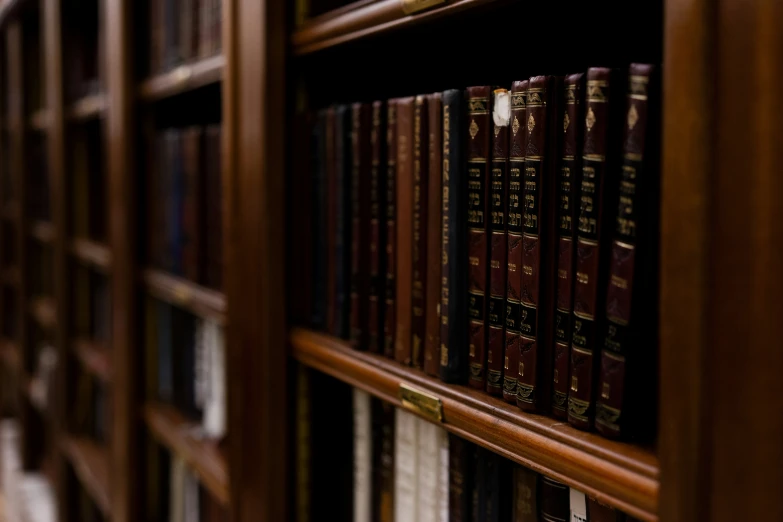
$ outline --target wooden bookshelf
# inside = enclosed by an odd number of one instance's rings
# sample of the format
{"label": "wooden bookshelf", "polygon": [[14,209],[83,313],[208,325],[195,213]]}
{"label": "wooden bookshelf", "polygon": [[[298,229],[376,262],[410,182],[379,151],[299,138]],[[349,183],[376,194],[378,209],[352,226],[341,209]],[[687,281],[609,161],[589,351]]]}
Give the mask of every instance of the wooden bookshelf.
{"label": "wooden bookshelf", "polygon": [[42,243],[46,244],[50,244],[54,241],[56,233],[53,223],[46,221],[34,221],[30,227],[30,236]]}
{"label": "wooden bookshelf", "polygon": [[223,323],[225,319],[226,302],[225,297],[221,292],[204,287],[185,279],[155,269],[146,269],[142,275],[142,279],[148,291],[155,297],[171,304],[185,309],[196,315]]}
{"label": "wooden bookshelf", "polygon": [[108,245],[85,238],[75,238],[70,241],[70,253],[78,260],[82,263],[104,273],[108,273],[111,268],[111,262],[112,260],[111,251]]}
{"label": "wooden bookshelf", "polygon": [[34,130],[39,131],[44,131],[48,128],[50,121],[50,113],[45,109],[39,109],[32,114],[29,120],[29,127]]}
{"label": "wooden bookshelf", "polygon": [[86,96],[77,100],[66,109],[67,118],[74,121],[85,121],[100,117],[106,109],[106,98],[104,94],[100,93]]}
{"label": "wooden bookshelf", "polygon": [[197,435],[198,427],[194,422],[189,421],[174,408],[164,404],[147,404],[144,408],[144,419],[148,428],[157,441],[185,462],[188,467],[196,474],[203,485],[219,502],[225,505],[229,504],[229,480],[226,460],[224,455],[214,442],[201,440]]}
{"label": "wooden bookshelf", "polygon": [[16,202],[12,201],[11,202],[7,202],[2,205],[2,218],[8,221],[14,222],[18,221],[19,217],[19,206]]}
{"label": "wooden bookshelf", "polygon": [[105,517],[110,517],[111,509],[110,495],[111,479],[109,464],[109,454],[107,449],[87,438],[66,437],[61,438],[59,446],[66,459],[70,462],[79,480],[86,491]]}
{"label": "wooden bookshelf", "polygon": [[0,272],[0,276],[4,285],[15,288],[20,287],[21,279],[18,267],[7,267]]}
{"label": "wooden bookshelf", "polygon": [[173,96],[211,84],[219,82],[223,76],[225,57],[221,55],[217,55],[187,64],[182,65],[168,72],[148,78],[142,82],[138,89],[138,96],[145,101],[154,101]]}
{"label": "wooden bookshelf", "polygon": [[58,322],[56,301],[53,297],[45,296],[41,296],[30,299],[29,312],[33,319],[43,328],[52,329],[56,327]]}
{"label": "wooden bookshelf", "polygon": [[111,361],[110,354],[104,344],[88,339],[80,338],[72,340],[72,347],[79,361],[85,370],[96,377],[105,384],[111,383]]}

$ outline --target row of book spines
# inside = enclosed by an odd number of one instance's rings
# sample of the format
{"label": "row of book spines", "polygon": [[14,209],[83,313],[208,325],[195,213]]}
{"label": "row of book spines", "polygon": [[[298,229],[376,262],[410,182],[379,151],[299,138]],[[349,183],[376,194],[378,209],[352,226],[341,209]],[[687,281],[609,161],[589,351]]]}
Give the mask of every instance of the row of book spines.
{"label": "row of book spines", "polygon": [[219,54],[222,47],[222,0],[154,0],[149,2],[150,26],[150,72],[154,74],[169,70],[182,63]]}
{"label": "row of book spines", "polygon": [[221,130],[219,124],[205,127],[191,127],[184,129],[169,129],[156,135],[150,147],[150,165],[148,183],[148,250],[151,263],[160,268],[185,277],[192,281],[219,289],[222,284],[222,188],[220,156],[221,152]]}

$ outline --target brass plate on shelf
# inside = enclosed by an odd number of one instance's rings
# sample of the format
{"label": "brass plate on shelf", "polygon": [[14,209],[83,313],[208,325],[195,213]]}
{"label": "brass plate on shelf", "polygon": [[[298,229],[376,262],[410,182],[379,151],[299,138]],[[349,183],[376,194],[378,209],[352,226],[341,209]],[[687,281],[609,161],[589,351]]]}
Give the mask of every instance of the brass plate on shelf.
{"label": "brass plate on shelf", "polygon": [[420,414],[435,422],[442,422],[443,418],[443,409],[441,399],[416,389],[402,382],[399,388],[399,396],[402,402],[403,407],[407,409]]}
{"label": "brass plate on shelf", "polygon": [[401,5],[402,9],[405,14],[412,14],[432,7],[441,4],[446,3],[446,0],[400,0]]}

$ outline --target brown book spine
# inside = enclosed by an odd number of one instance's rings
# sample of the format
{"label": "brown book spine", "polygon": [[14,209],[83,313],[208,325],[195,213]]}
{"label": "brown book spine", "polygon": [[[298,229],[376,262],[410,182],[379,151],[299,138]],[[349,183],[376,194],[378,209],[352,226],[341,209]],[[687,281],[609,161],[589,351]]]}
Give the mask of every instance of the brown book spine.
{"label": "brown book spine", "polygon": [[570,494],[568,486],[545,476],[540,476],[539,487],[540,495],[539,499],[540,509],[539,515],[541,520],[545,522],[561,522],[570,520]]}
{"label": "brown book spine", "polygon": [[519,365],[517,396],[517,404],[521,409],[529,411],[544,411],[550,398],[553,330],[552,314],[554,295],[554,265],[556,261],[556,181],[555,156],[557,140],[562,133],[556,132],[556,124],[561,121],[558,115],[562,79],[548,76],[538,76],[530,79],[527,93],[525,122],[529,135],[525,157],[523,214],[522,265],[522,293],[521,297]]}
{"label": "brown book spine", "polygon": [[568,76],[565,81],[563,127],[564,138],[561,143],[558,194],[559,198],[558,219],[558,269],[556,282],[555,327],[552,410],[553,415],[563,419],[567,418],[567,401],[569,381],[569,345],[571,337],[571,319],[573,311],[573,286],[575,266],[574,232],[578,215],[578,206],[576,196],[581,185],[581,155],[583,124],[583,116],[584,74],[580,73]]}
{"label": "brown book spine", "polygon": [[408,365],[412,363],[412,339],[411,335],[413,275],[412,271],[413,251],[413,200],[414,180],[413,149],[414,97],[408,97],[397,100],[397,131],[396,230],[397,239],[396,244],[396,315],[395,358],[398,362]]}
{"label": "brown book spine", "polygon": [[487,351],[487,374],[486,391],[493,395],[501,395],[503,390],[503,374],[506,339],[505,332],[507,253],[507,228],[506,230],[508,179],[507,173],[508,165],[510,106],[510,95],[507,89],[496,89],[493,94],[494,98],[490,198],[490,227],[491,231],[490,254],[490,297],[488,309],[488,317],[489,329]]}
{"label": "brown book spine", "polygon": [[606,303],[606,324],[604,328],[595,423],[598,431],[605,436],[617,438],[631,430],[642,431],[650,426],[655,398],[655,353],[657,325],[657,241],[657,142],[656,107],[649,104],[657,102],[657,81],[654,65],[631,64],[625,106],[625,114],[622,165],[620,173],[618,210],[614,229]]}
{"label": "brown book spine", "polygon": [[371,121],[371,105],[356,103],[352,105],[351,136],[352,143],[351,210],[352,227],[351,238],[351,268],[350,339],[352,346],[356,349],[366,350],[368,346],[368,314],[370,274],[369,269],[370,245],[370,171],[371,149],[370,139]]}
{"label": "brown book spine", "polygon": [[489,158],[489,150],[491,102],[490,98],[491,90],[490,86],[468,87],[468,131],[469,135],[467,164],[468,168],[468,306],[469,320],[469,385],[482,390],[485,389],[488,326],[486,322],[489,296],[488,288],[489,224],[488,214]]}
{"label": "brown book spine", "polygon": [[508,176],[507,263],[505,327],[506,325],[505,344],[503,397],[506,402],[516,403],[519,368],[519,346],[520,338],[519,323],[521,307],[522,283],[522,223],[523,191],[522,178],[527,140],[527,128],[525,124],[526,98],[529,80],[513,82],[511,93],[511,108],[510,127],[511,133],[509,147]]}
{"label": "brown book spine", "polygon": [[426,282],[428,257],[427,252],[427,206],[429,181],[428,176],[429,159],[427,155],[428,147],[428,101],[426,96],[417,96],[414,103],[413,142],[413,266],[412,307],[413,315],[411,324],[412,330],[412,365],[422,370],[424,361],[424,348],[426,336],[426,319],[425,315],[426,299]]}
{"label": "brown book spine", "polygon": [[590,522],[625,522],[625,515],[620,511],[610,506],[598,502],[595,498],[587,497],[587,520]]}
{"label": "brown book spine", "polygon": [[188,279],[194,282],[201,283],[201,277],[200,262],[202,258],[200,240],[204,228],[200,224],[203,214],[201,207],[201,160],[199,153],[201,149],[201,127],[189,127],[183,131],[182,148],[184,183],[183,214],[183,233],[184,237],[183,254],[183,275]]}
{"label": "brown book spine", "polygon": [[436,93],[428,96],[428,105],[429,159],[428,176],[426,233],[427,239],[427,264],[425,310],[425,325],[424,369],[427,374],[438,377],[439,373],[440,333],[441,323],[440,310],[441,288],[441,244],[442,168],[442,94]]}
{"label": "brown book spine", "polygon": [[607,247],[611,246],[605,237],[607,224],[612,222],[610,217],[616,208],[615,199],[612,192],[618,185],[612,181],[612,169],[607,167],[607,160],[612,157],[610,134],[614,125],[611,107],[611,70],[603,68],[590,68],[587,74],[587,84],[585,126],[583,153],[582,181],[580,193],[580,209],[577,227],[577,255],[574,294],[574,308],[568,405],[568,422],[579,429],[588,429],[592,427],[595,401],[596,353],[600,325],[605,309],[605,294],[608,271]]}
{"label": "brown book spine", "polygon": [[538,481],[538,474],[531,470],[522,466],[515,465],[513,470],[512,507],[512,518],[513,522],[538,522],[538,508],[537,497],[538,489],[537,485]]}
{"label": "brown book spine", "polygon": [[477,448],[467,441],[453,434],[449,434],[449,522],[467,522],[471,521],[472,501],[471,497],[473,477],[471,470],[473,459],[473,454]]}
{"label": "brown book spine", "polygon": [[333,106],[326,111],[325,139],[326,143],[325,149],[326,167],[326,190],[327,194],[326,217],[327,222],[326,231],[326,304],[326,330],[334,334],[337,330],[337,324],[336,295],[337,291],[336,276],[337,263],[335,254],[336,248],[337,212],[338,214],[337,201],[339,188],[337,183],[336,146],[336,112]]}
{"label": "brown book spine", "polygon": [[396,100],[389,100],[387,104],[387,110],[386,147],[387,151],[386,164],[386,202],[385,213],[386,235],[386,247],[384,253],[386,261],[386,269],[384,303],[384,327],[383,354],[393,359],[395,352],[396,314],[396,221],[396,177],[397,135]]}
{"label": "brown book spine", "polygon": [[372,129],[370,137],[372,155],[370,170],[370,259],[369,265],[370,277],[368,324],[369,351],[379,353],[383,351],[382,333],[384,322],[383,315],[384,311],[385,261],[385,238],[386,226],[382,226],[384,203],[386,188],[384,184],[384,163],[386,145],[385,126],[385,109],[383,101],[375,101],[372,106]]}

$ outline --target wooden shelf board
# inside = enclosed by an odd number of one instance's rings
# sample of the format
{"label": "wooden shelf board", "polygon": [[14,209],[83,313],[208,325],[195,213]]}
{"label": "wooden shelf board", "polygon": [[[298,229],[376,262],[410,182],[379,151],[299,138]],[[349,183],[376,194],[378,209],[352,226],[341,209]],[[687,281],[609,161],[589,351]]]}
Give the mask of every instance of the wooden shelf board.
{"label": "wooden shelf board", "polygon": [[2,204],[2,216],[5,220],[14,222],[18,221],[19,217],[19,208],[18,204],[14,201],[10,201]]}
{"label": "wooden shelf board", "polygon": [[72,346],[75,353],[81,364],[88,372],[107,384],[111,382],[111,359],[109,351],[103,343],[83,338],[77,338],[72,341]]}
{"label": "wooden shelf board", "polygon": [[182,278],[154,269],[146,269],[142,275],[143,281],[150,293],[157,298],[187,310],[196,315],[215,320],[222,324],[225,320],[226,301],[223,293],[202,286]]}
{"label": "wooden shelf board", "polygon": [[48,110],[44,109],[39,109],[34,112],[30,117],[29,124],[30,128],[40,131],[44,131],[48,128],[49,124],[49,114]]}
{"label": "wooden shelf board", "polygon": [[291,42],[294,55],[303,55],[338,45],[370,35],[384,32],[405,26],[423,22],[471,8],[477,7],[498,0],[456,0],[439,4],[429,9],[411,14],[404,13],[401,0],[381,0],[370,2],[360,0],[342,8],[321,15],[306,22],[292,33]]}
{"label": "wooden shelf board", "polygon": [[49,244],[53,242],[55,237],[56,232],[54,226],[51,222],[47,221],[36,220],[31,223],[30,230],[30,236],[42,243]]}
{"label": "wooden shelf board", "polygon": [[109,472],[109,454],[107,448],[87,438],[64,436],[60,441],[60,448],[66,458],[71,464],[81,484],[106,518],[111,516],[110,494],[109,489],[112,481]]}
{"label": "wooden shelf board", "polygon": [[30,299],[29,306],[29,312],[36,322],[41,326],[45,328],[52,329],[57,325],[57,311],[56,302],[53,297],[45,296],[41,296]]}
{"label": "wooden shelf board", "polygon": [[100,117],[106,109],[106,96],[101,92],[96,94],[88,95],[77,100],[67,108],[66,113],[68,118],[75,121],[84,121]]}
{"label": "wooden shelf board", "polygon": [[181,65],[170,71],[150,77],[141,83],[138,90],[138,95],[142,100],[153,101],[169,97],[221,81],[225,64],[225,57],[221,54],[190,63]]}
{"label": "wooden shelf board", "polygon": [[84,264],[95,268],[105,273],[110,270],[112,261],[111,251],[106,244],[85,238],[76,238],[71,241],[69,246],[71,254]]}
{"label": "wooden shelf board", "polygon": [[18,288],[20,286],[21,278],[19,268],[16,266],[8,266],[3,269],[0,273],[0,277],[4,285],[14,288]]}
{"label": "wooden shelf board", "polygon": [[226,458],[214,442],[200,440],[193,435],[196,424],[188,420],[173,407],[165,404],[150,403],[144,406],[144,418],[148,428],[157,441],[184,461],[187,466],[192,469],[204,487],[223,505],[229,505],[229,479]]}
{"label": "wooden shelf board", "polygon": [[381,356],[353,350],[343,341],[329,336],[296,328],[290,338],[293,357],[304,364],[335,377],[397,406],[403,406],[398,396],[400,384],[404,383],[439,398],[443,405],[443,428],[529,468],[563,482],[640,519],[651,521],[657,520],[659,462],[653,450],[605,439],[596,434],[576,430],[566,423],[546,416],[524,413],[515,406],[465,386],[447,385],[440,380]]}

